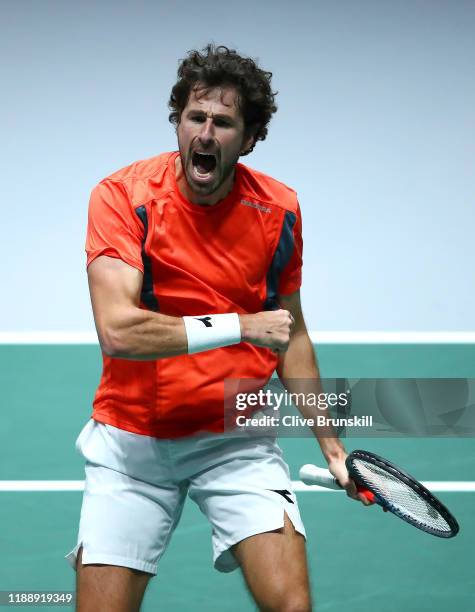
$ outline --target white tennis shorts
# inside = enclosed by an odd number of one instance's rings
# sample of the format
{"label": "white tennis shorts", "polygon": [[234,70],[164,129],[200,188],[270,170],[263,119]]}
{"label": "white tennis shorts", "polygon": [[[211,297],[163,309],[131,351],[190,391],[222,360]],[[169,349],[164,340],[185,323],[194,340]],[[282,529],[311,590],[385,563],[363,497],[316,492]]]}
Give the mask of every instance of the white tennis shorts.
{"label": "white tennis shorts", "polygon": [[165,440],[127,432],[91,419],[82,430],[76,442],[76,447],[86,460],[86,478],[77,544],[66,558],[75,569],[78,549],[83,546],[82,564],[118,565],[156,574],[158,562],[164,552],[179,521],[187,493],[211,523],[214,565],[219,571],[230,572],[239,565],[230,548],[251,535],[283,528],[285,512],[298,532],[306,536],[295,495],[292,491],[288,467],[282,457],[282,451],[272,437],[231,437],[227,435],[206,434],[174,440]]}

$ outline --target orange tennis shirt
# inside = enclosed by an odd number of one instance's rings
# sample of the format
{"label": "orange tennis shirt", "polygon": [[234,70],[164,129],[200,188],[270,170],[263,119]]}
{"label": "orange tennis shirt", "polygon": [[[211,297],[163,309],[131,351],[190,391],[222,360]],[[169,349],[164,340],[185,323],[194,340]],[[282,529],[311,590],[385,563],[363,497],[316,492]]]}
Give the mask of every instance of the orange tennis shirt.
{"label": "orange tennis shirt", "polygon": [[[241,164],[237,164],[234,185],[227,197],[213,206],[201,206],[191,203],[182,196],[175,179],[175,162],[178,152],[172,152],[135,163],[107,177],[94,188],[90,200],[86,248],[88,265],[96,258],[103,255],[120,259],[144,273],[140,308],[174,316],[231,313],[254,313],[278,307],[278,296],[295,293],[301,285],[302,250],[301,219],[296,193],[282,183]],[[224,405],[224,380],[252,378],[270,379],[279,359],[272,351],[242,342],[238,344],[200,353],[148,361],[136,361],[103,356],[103,373],[94,399],[93,419],[131,432],[162,438],[175,438],[201,431],[223,431]]]}

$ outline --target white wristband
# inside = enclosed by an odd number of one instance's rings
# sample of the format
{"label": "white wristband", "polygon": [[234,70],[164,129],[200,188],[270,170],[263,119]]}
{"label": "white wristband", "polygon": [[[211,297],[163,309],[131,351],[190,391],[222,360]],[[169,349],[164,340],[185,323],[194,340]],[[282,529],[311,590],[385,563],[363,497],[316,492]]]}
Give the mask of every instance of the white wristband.
{"label": "white wristband", "polygon": [[183,316],[187,338],[189,354],[206,351],[214,348],[227,346],[239,343],[241,340],[241,331],[239,317],[238,313],[231,313],[227,314],[202,315],[198,316]]}

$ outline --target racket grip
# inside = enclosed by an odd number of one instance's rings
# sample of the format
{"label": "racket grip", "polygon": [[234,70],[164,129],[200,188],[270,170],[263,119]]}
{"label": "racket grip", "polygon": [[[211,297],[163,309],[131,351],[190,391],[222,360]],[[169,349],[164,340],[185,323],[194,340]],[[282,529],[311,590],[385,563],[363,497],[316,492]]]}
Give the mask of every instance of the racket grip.
{"label": "racket grip", "polygon": [[356,483],[356,487],[359,494],[360,493],[369,501],[373,503],[375,503],[375,496],[373,492],[367,489],[363,486]]}
{"label": "racket grip", "polygon": [[335,490],[341,490],[341,487],[331,473],[326,469],[318,467],[312,464],[305,464],[300,468],[299,475],[300,479],[307,485],[316,485]]}

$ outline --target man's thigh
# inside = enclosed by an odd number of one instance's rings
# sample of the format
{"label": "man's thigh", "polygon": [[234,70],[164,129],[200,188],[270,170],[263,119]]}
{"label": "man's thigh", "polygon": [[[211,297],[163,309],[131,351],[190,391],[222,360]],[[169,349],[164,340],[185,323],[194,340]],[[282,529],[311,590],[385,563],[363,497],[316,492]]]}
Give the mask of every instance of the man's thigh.
{"label": "man's thigh", "polygon": [[233,552],[239,563],[249,589],[261,611],[306,611],[311,610],[311,602],[306,553],[304,537],[296,531],[286,513],[284,527],[275,531],[257,534],[240,542],[233,547]]}
{"label": "man's thigh", "polygon": [[126,612],[138,612],[149,580],[153,575],[125,567],[95,564],[87,565],[82,565],[82,548],[78,552],[76,584],[77,597],[76,608],[77,612]]}

